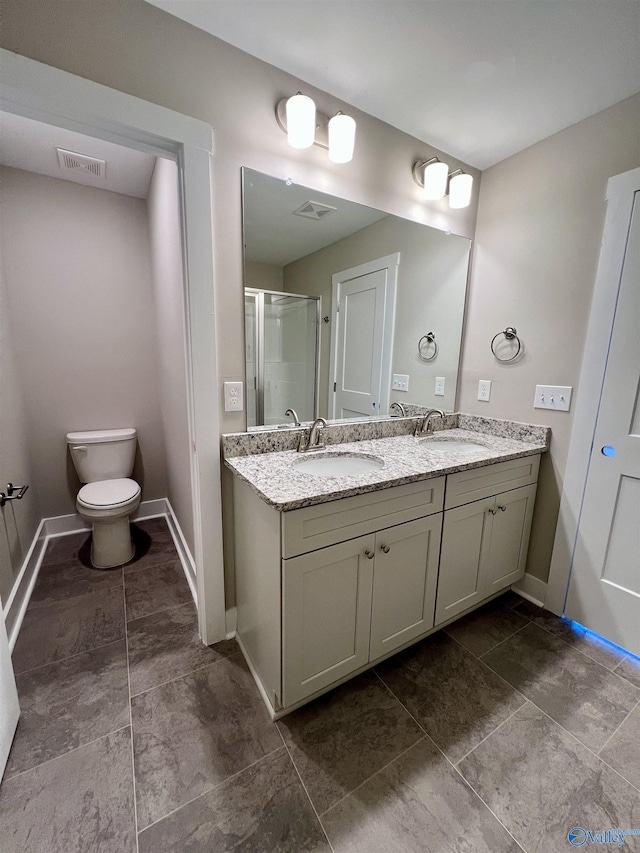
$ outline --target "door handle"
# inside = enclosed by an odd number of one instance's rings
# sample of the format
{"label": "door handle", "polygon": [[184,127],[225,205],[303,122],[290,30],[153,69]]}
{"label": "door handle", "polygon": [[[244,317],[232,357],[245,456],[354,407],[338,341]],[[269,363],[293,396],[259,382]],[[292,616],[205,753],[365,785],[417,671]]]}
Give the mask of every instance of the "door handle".
{"label": "door handle", "polygon": [[507,507],[503,505],[499,505],[498,508],[501,512],[505,512],[507,508]]}
{"label": "door handle", "polygon": [[388,553],[390,550],[390,546],[385,544],[381,544],[380,548],[384,553]]}
{"label": "door handle", "polygon": [[491,507],[486,511],[492,515],[496,515],[497,511],[497,510],[495,507]]}
{"label": "door handle", "polygon": [[367,558],[371,560],[372,559],[374,558],[374,552],[369,549],[366,549],[364,553]]}

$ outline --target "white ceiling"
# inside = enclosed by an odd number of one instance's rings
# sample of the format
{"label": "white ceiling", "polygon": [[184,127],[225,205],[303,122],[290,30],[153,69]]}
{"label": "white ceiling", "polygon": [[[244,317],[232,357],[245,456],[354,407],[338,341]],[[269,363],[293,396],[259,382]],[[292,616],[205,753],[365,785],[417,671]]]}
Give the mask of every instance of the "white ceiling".
{"label": "white ceiling", "polygon": [[205,0],[146,0],[156,6],[477,168],[484,169],[544,138],[640,91],[640,2],[636,0]]}
{"label": "white ceiling", "polygon": [[[146,198],[156,158],[149,154],[10,113],[0,112],[0,164],[6,166],[140,198]],[[60,169],[56,148],[63,149],[107,161],[104,178],[96,177],[87,172]]]}

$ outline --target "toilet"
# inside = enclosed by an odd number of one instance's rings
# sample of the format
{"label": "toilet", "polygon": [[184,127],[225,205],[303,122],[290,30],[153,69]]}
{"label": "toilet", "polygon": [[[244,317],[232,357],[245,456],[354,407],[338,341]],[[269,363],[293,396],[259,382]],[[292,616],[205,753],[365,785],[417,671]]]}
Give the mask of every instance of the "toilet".
{"label": "toilet", "polygon": [[66,438],[74,465],[80,480],[84,484],[77,495],[76,508],[81,516],[92,523],[91,564],[97,568],[110,568],[125,564],[133,557],[135,550],[130,531],[130,517],[140,505],[141,491],[139,484],[129,477],[133,471],[136,447],[136,430],[132,428],[76,432],[69,432]]}

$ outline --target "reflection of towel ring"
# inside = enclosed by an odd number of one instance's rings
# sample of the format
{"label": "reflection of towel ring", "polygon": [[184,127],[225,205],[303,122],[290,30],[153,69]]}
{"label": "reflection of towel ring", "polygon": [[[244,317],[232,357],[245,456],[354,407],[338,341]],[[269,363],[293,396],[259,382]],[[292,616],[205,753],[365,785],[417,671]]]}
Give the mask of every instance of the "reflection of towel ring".
{"label": "reflection of towel ring", "polygon": [[[505,363],[514,361],[520,353],[522,347],[521,342],[517,334],[515,327],[506,327],[504,331],[497,333],[493,338],[491,342],[491,350],[495,358],[500,362]],[[496,353],[494,347],[495,341],[500,335],[504,335],[505,339],[510,341],[514,339],[517,341],[517,351],[511,358],[500,358]]]}
{"label": "reflection of towel ring", "polygon": [[[435,335],[433,332],[429,332],[421,338],[418,343],[418,352],[419,356],[423,361],[428,362],[433,361],[436,357],[438,353],[438,346],[435,340]],[[423,341],[427,341],[427,345],[432,343],[434,347],[433,355],[429,356],[425,356],[422,351],[422,347]]]}

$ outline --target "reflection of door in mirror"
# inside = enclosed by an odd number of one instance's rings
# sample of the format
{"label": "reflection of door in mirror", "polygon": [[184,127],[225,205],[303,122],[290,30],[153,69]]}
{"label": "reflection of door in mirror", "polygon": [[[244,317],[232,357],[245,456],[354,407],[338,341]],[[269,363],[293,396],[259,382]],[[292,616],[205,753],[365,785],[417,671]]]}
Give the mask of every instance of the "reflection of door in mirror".
{"label": "reflection of door in mirror", "polygon": [[318,298],[245,288],[245,322],[247,401],[247,426],[279,424],[286,420],[284,413],[289,408],[295,409],[301,421],[311,421],[316,417],[317,403],[318,330],[320,309]]}

